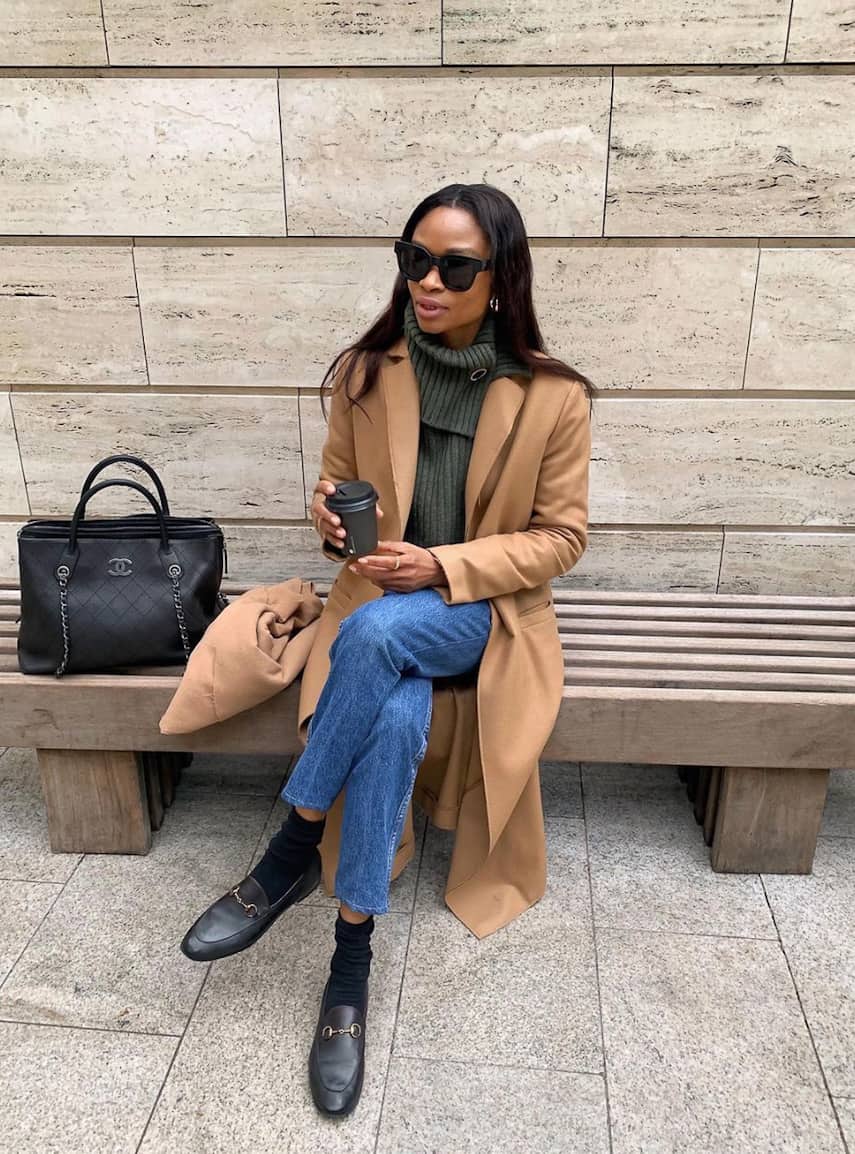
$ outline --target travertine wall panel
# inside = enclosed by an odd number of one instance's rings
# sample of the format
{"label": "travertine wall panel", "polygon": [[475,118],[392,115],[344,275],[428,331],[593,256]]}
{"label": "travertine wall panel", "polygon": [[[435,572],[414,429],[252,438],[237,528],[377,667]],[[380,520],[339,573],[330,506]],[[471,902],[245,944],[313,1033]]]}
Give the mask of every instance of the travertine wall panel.
{"label": "travertine wall panel", "polygon": [[24,521],[19,522],[0,522],[0,580],[16,580],[19,575],[17,540],[16,534]]}
{"label": "travertine wall panel", "polygon": [[11,393],[0,394],[0,493],[2,500],[0,507],[4,513],[28,513],[28,507],[11,406]]}
{"label": "travertine wall panel", "polygon": [[590,527],[587,550],[571,572],[554,583],[560,587],[619,590],[628,588],[653,591],[712,592],[716,590],[722,544],[722,532],[713,530],[692,532],[620,529],[599,529]]}
{"label": "travertine wall panel", "polygon": [[240,0],[211,0],[177,5],[166,0],[102,0],[112,65],[234,65],[439,64],[441,60],[440,25],[440,0],[344,0],[332,3],[327,0]]}
{"label": "travertine wall panel", "polygon": [[285,235],[276,79],[272,78],[117,77],[106,78],[0,77],[0,233],[44,235]]}
{"label": "travertine wall panel", "polygon": [[230,578],[239,581],[259,581],[271,583],[295,576],[309,580],[330,581],[341,567],[336,563],[329,561],[320,550],[320,539],[312,527],[302,526],[228,524],[223,526],[228,548]]}
{"label": "travertine wall panel", "polygon": [[148,383],[130,246],[0,246],[0,380],[8,384],[98,384],[138,386]]}
{"label": "travertine wall panel", "polygon": [[597,523],[841,525],[855,523],[855,401],[742,397],[733,401],[723,398],[603,398],[593,427],[590,516]]}
{"label": "travertine wall panel", "polygon": [[0,67],[47,66],[101,66],[108,63],[99,0],[4,0],[0,7]]}
{"label": "travertine wall panel", "polygon": [[591,246],[534,248],[535,301],[544,337],[551,351],[588,376],[599,388],[741,389],[758,255],[756,248],[722,247]]}
{"label": "travertine wall panel", "polygon": [[852,575],[855,570],[855,533],[758,533],[726,530],[719,591],[730,593],[763,593],[771,591],[793,595],[835,595],[851,597],[853,593]]}
{"label": "travertine wall panel", "polygon": [[[326,422],[319,395],[301,394],[299,401],[299,411],[305,492],[305,498],[307,514],[313,497],[313,493],[320,471],[322,449],[326,434]],[[328,395],[325,402],[328,409],[329,401]]]}
{"label": "travertine wall panel", "polygon": [[787,58],[792,61],[851,62],[855,59],[855,8],[850,0],[794,0],[791,20]]}
{"label": "travertine wall panel", "polygon": [[430,191],[452,181],[497,183],[515,197],[531,235],[601,235],[609,109],[610,80],[606,74],[524,76],[448,74],[419,76],[336,75],[320,78],[284,78],[280,80],[289,235],[397,236],[413,208]]}
{"label": "travertine wall panel", "polygon": [[746,388],[761,389],[790,388],[813,388],[825,390],[855,390],[855,248],[822,248],[814,249],[762,249],[746,371]]}
{"label": "travertine wall panel", "polygon": [[[174,512],[184,514],[277,519],[303,518],[302,478],[296,398],[288,396],[234,396],[194,394],[100,394],[88,397],[80,394],[13,394],[16,423],[33,515],[68,514],[92,463],[114,452],[126,452],[144,457],[162,474]],[[93,514],[117,509],[140,511],[142,497],[108,493],[92,510]]]}
{"label": "travertine wall panel", "polygon": [[574,4],[544,0],[444,0],[444,61],[449,64],[511,64],[692,63],[774,63],[782,61],[786,44],[789,0],[723,0],[712,9],[701,0],[613,0],[605,5],[597,0],[574,0]]}
{"label": "travertine wall panel", "polygon": [[803,75],[780,70],[774,74],[691,74],[679,76],[619,75],[615,76],[605,229],[609,236],[753,236],[846,236],[855,232],[855,155],[840,143],[855,138],[855,77],[848,75]]}
{"label": "travertine wall panel", "polygon": [[297,247],[137,247],[134,253],[151,383],[155,385],[241,385],[319,387],[326,368],[338,351],[365,330],[388,300],[397,268],[391,247],[324,247],[304,245]]}

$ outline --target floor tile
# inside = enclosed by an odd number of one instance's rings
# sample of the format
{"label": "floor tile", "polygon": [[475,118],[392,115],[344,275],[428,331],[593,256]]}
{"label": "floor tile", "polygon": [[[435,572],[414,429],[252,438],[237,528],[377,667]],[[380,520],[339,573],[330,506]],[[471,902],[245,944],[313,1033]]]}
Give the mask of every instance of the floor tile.
{"label": "floor tile", "polygon": [[48,837],[47,820],[35,751],[29,750],[9,749],[0,759],[0,878],[63,883],[70,877],[80,859],[80,854],[56,854],[51,851]]}
{"label": "floor tile", "polygon": [[393,914],[378,919],[372,939],[373,958],[366,1040],[366,1078],[361,1099],[350,1118],[335,1121],[318,1115],[309,1092],[306,1066],[333,945],[333,921],[330,910],[301,906],[288,912],[278,935],[266,934],[252,949],[214,964],[141,1147],[140,1154],[234,1154],[238,1151],[274,1151],[278,1154],[303,1154],[314,1149],[329,1154],[363,1154],[374,1149],[410,922],[407,915]]}
{"label": "floor tile", "polygon": [[542,761],[540,765],[541,790],[544,814],[548,817],[582,819],[583,815],[580,771],[578,762]]}
{"label": "floor tile", "polygon": [[376,1154],[553,1154],[562,1150],[579,1154],[608,1154],[609,1147],[604,1084],[600,1075],[412,1059],[392,1057]]}
{"label": "floor tile", "polygon": [[126,1036],[111,1032],[0,1022],[0,1154],[134,1154],[177,1043],[175,1039],[142,1035]]}
{"label": "floor tile", "polygon": [[[389,912],[411,912],[413,907],[426,821],[425,815],[417,809],[414,818],[414,828],[416,840],[416,849],[413,857],[398,878],[391,882],[389,889]],[[272,836],[279,830],[289,813],[290,804],[279,799],[276,804],[266,826],[253,861],[253,866],[260,860]],[[313,893],[303,901],[305,905],[314,905],[337,909],[340,903],[337,897],[325,894],[322,882]]]}
{"label": "floor tile", "polygon": [[291,759],[289,755],[274,757],[254,757],[207,754],[195,754],[191,764],[183,770],[179,790],[211,789],[224,792],[256,794],[274,798],[280,789],[288,770]]}
{"label": "floor tile", "polygon": [[855,1098],[835,1098],[835,1105],[845,1139],[851,1151],[855,1151]]}
{"label": "floor tile", "polygon": [[443,895],[454,834],[429,827],[422,863],[395,1045],[395,1055],[560,1069],[581,1072],[600,1072],[602,1061],[583,823],[552,818],[547,824],[548,882],[546,897],[506,927],[478,941],[445,905]]}
{"label": "floor tile", "polygon": [[614,1154],[722,1154],[844,1154],[839,1133],[783,954],[777,942],[653,934],[606,930],[598,932],[599,966]]}
{"label": "floor tile", "polygon": [[186,959],[179,951],[180,940],[197,915],[245,874],[270,808],[269,798],[199,792],[175,801],[149,855],[88,855],[65,887],[0,992],[0,1018],[177,1034],[184,1028],[206,971],[204,966]]}
{"label": "floor tile", "polygon": [[666,932],[700,933],[777,938],[759,876],[714,873],[708,851],[684,793],[663,789],[639,792],[586,792],[586,817],[596,927],[626,928]]}
{"label": "floor tile", "polygon": [[62,888],[59,884],[0,881],[0,985],[4,981],[19,956]]}
{"label": "floor tile", "polygon": [[821,827],[821,836],[834,836],[855,838],[855,768],[850,769],[836,769],[831,771],[828,794]]}
{"label": "floor tile", "polygon": [[764,876],[764,881],[782,940],[832,1094],[855,1097],[855,839],[819,839],[812,876]]}

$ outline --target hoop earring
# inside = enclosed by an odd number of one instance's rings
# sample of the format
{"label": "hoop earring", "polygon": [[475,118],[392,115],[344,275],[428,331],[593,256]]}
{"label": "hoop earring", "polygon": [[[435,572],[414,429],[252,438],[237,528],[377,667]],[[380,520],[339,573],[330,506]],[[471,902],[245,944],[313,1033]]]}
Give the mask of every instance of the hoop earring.
{"label": "hoop earring", "polygon": [[499,302],[497,297],[492,297],[489,302],[489,306],[493,312],[498,312],[499,308]]}

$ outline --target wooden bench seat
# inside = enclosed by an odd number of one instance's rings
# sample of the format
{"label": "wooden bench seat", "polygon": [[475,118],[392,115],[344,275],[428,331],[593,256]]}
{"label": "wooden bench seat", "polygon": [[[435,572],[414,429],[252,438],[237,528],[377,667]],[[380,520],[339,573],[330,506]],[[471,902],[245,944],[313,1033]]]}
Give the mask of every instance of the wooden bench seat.
{"label": "wooden bench seat", "polygon": [[[663,764],[681,766],[717,871],[805,873],[811,869],[830,768],[855,768],[855,598],[554,590],[565,661],[565,686],[561,712],[543,757],[558,760]],[[157,725],[178,683],[180,668],[144,669],[63,678],[26,676],[18,672],[16,650],[19,593],[15,585],[0,586],[0,744],[38,749],[53,849],[83,852],[146,852],[172,796],[184,754],[196,751],[253,754],[296,753],[297,684],[254,710],[192,735],[162,737]],[[233,585],[225,590],[233,595],[247,587]]]}

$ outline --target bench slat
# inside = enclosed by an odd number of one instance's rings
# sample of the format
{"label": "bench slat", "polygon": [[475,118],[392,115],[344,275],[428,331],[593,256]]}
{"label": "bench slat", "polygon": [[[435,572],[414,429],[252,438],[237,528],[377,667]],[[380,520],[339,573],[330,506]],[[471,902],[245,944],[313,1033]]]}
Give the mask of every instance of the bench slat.
{"label": "bench slat", "polygon": [[794,625],[761,623],[731,622],[658,621],[651,623],[631,619],[615,620],[608,618],[559,620],[559,632],[586,631],[611,635],[622,632],[649,636],[651,632],[660,635],[694,637],[698,636],[725,637],[801,639],[820,639],[852,643],[855,639],[855,629],[832,625]]}
{"label": "bench slat", "polygon": [[565,664],[605,667],[615,666],[639,668],[656,668],[666,664],[673,668],[689,669],[740,670],[756,672],[777,671],[790,674],[805,673],[855,675],[855,658],[821,658],[773,656],[755,654],[661,653],[626,650],[597,650],[581,648],[564,648]]}
{"label": "bench slat", "polygon": [[565,660],[565,685],[635,685],[656,688],[711,688],[737,690],[769,690],[777,688],[783,691],[811,693],[815,692],[855,694],[855,677],[829,674],[798,674],[765,672],[752,674],[736,671],[732,672],[708,670],[689,671],[665,668],[646,670],[626,667],[603,669],[586,666],[576,666]]}
{"label": "bench slat", "polygon": [[[556,727],[544,752],[544,758],[660,764],[827,767],[855,765],[855,727],[851,723],[855,694],[699,689],[567,685]],[[296,706],[299,688],[294,684],[255,710],[193,734],[160,736],[157,723],[178,683],[177,677],[109,678],[81,675],[58,682],[54,677],[30,678],[0,673],[0,724],[5,742],[21,747],[147,750],[190,750],[230,753],[296,752]]]}
{"label": "bench slat", "polygon": [[786,656],[827,657],[851,658],[855,652],[852,642],[792,639],[788,636],[780,638],[763,638],[751,636],[738,636],[733,639],[692,635],[655,636],[649,635],[576,633],[562,631],[560,635],[563,648],[569,650],[596,646],[598,652],[618,649],[668,653],[694,652],[720,654],[746,654],[751,653]]}

